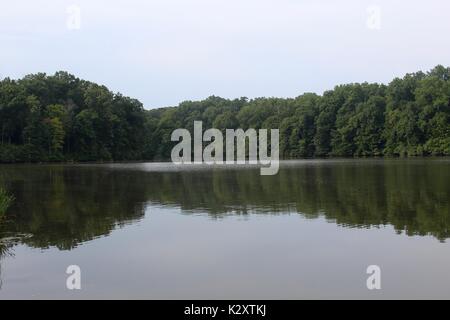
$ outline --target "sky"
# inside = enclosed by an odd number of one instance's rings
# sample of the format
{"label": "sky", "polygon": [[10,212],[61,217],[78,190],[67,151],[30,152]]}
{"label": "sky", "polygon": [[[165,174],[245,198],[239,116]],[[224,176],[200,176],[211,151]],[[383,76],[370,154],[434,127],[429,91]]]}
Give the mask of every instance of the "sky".
{"label": "sky", "polygon": [[52,74],[59,70],[67,71],[81,78],[106,85],[109,89],[140,100],[147,109],[175,105],[185,100],[200,100],[212,95],[228,98],[247,97],[295,97],[305,92],[321,93],[339,84],[364,81],[388,83],[395,77],[420,70],[426,71],[439,63],[450,67],[450,18],[450,0],[380,0],[376,1],[350,0],[126,0],[52,0],[0,0],[0,77],[20,78],[27,74],[41,72]]}

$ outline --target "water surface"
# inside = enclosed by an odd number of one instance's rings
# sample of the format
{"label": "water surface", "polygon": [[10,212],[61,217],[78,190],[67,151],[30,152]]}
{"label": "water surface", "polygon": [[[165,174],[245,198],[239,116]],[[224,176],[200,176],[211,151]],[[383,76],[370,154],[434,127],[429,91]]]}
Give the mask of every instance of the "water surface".
{"label": "water surface", "polygon": [[[450,211],[449,206],[450,184],[450,159],[436,159],[308,160],[283,162],[277,176],[260,176],[258,168],[239,167],[179,166],[162,163],[61,165],[0,165],[0,182],[15,194],[16,201],[0,224],[0,299],[19,298],[99,298],[216,299],[386,298],[450,298]],[[82,271],[82,289],[77,291],[66,290],[66,267],[78,264]],[[375,264],[382,269],[382,289],[370,291],[366,286],[366,267]]]}

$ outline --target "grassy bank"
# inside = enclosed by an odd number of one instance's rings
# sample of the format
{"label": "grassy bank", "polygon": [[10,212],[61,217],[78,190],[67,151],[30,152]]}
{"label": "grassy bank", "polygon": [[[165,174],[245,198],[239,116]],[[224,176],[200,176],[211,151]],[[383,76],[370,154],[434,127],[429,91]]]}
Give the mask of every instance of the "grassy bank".
{"label": "grassy bank", "polygon": [[0,218],[4,216],[5,215],[7,210],[10,206],[12,203],[14,199],[14,197],[9,194],[6,190],[0,187]]}

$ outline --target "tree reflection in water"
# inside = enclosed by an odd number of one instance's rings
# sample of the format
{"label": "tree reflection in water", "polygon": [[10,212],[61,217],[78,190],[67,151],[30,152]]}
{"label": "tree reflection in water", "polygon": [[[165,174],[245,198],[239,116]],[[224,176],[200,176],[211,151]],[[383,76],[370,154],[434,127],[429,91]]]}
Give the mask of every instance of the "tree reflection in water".
{"label": "tree reflection in water", "polygon": [[[147,205],[161,205],[180,208],[183,213],[204,213],[213,218],[222,218],[230,214],[270,214],[297,213],[309,218],[315,218],[322,215],[329,221],[346,227],[367,228],[383,225],[392,225],[398,233],[403,232],[409,235],[432,235],[442,242],[450,236],[450,217],[448,197],[450,193],[450,172],[448,159],[434,160],[359,160],[319,161],[315,160],[284,163],[277,176],[259,176],[259,169],[220,169],[171,170],[160,169],[168,166],[146,164],[65,166],[61,165],[33,165],[3,166],[0,175],[0,182],[8,183],[16,199],[10,211],[8,221],[0,226],[0,236],[27,235],[19,238],[21,243],[37,248],[57,247],[61,250],[70,250],[83,242],[107,235],[113,230],[143,218]],[[2,259],[11,247],[3,244]]]}

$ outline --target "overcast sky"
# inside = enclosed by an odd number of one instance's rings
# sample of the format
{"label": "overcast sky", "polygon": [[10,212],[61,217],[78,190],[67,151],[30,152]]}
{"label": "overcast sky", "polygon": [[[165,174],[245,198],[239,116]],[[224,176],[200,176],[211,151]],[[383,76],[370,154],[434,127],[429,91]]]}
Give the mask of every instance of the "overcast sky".
{"label": "overcast sky", "polygon": [[261,96],[295,97],[305,92],[322,92],[339,84],[353,82],[389,82],[393,77],[420,70],[427,70],[438,64],[450,66],[450,0],[409,1],[313,0],[148,0],[100,1],[0,0],[0,77],[18,78],[30,73],[42,72],[53,73],[58,70],[65,70],[79,77],[106,85],[110,89],[141,100],[147,108],[175,105],[184,100],[197,100],[213,95],[231,98],[246,96],[250,98]]}

